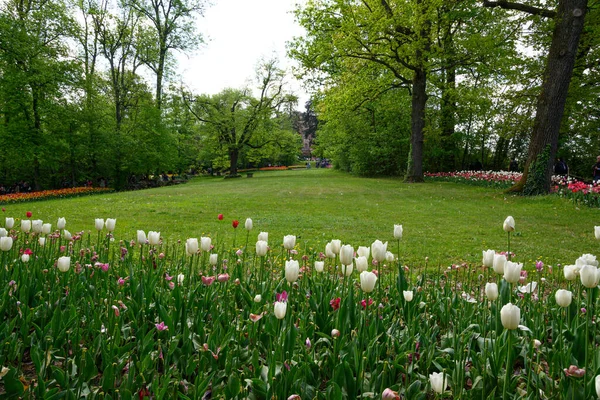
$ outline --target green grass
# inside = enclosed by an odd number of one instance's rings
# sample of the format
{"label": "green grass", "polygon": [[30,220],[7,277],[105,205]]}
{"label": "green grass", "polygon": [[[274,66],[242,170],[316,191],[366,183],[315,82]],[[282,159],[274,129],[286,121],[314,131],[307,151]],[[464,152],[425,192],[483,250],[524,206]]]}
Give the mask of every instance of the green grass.
{"label": "green grass", "polygon": [[[231,244],[233,240],[232,219],[238,219],[237,246],[245,244],[244,220],[249,217],[254,220],[254,229],[249,237],[252,246],[259,231],[268,231],[271,248],[279,246],[285,234],[295,234],[302,249],[305,245],[322,251],[327,240],[338,239],[355,246],[368,245],[376,239],[390,242],[388,249],[397,253],[397,243],[393,238],[393,224],[404,225],[404,237],[400,244],[400,258],[410,265],[425,265],[425,257],[429,257],[429,265],[447,265],[460,262],[481,263],[481,251],[489,248],[499,251],[506,250],[506,236],[501,227],[506,216],[511,215],[516,219],[516,230],[511,247],[518,261],[530,268],[539,257],[547,264],[572,263],[583,253],[595,253],[600,245],[594,238],[593,227],[600,224],[599,210],[579,207],[555,196],[530,198],[508,195],[499,190],[449,183],[404,184],[400,179],[370,179],[356,177],[332,170],[313,169],[291,171],[256,172],[251,179],[196,178],[184,185],[138,191],[11,205],[6,206],[5,216],[24,217],[27,210],[34,212],[34,217],[55,224],[58,217],[66,217],[68,231],[94,230],[94,218],[117,218],[116,239],[133,240],[137,229],[159,231],[168,242],[194,237],[219,234]],[[216,219],[220,212],[226,217],[222,222]]]}

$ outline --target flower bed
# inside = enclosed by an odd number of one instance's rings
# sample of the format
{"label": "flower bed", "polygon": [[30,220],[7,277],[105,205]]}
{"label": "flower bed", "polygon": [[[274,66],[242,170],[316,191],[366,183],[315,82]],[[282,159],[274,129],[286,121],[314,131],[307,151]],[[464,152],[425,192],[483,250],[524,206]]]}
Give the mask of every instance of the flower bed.
{"label": "flower bed", "polygon": [[[0,287],[5,288],[0,299],[0,396],[10,398],[191,398],[308,399],[406,398],[519,399],[531,394],[536,398],[596,398],[598,327],[593,321],[600,305],[597,286],[600,274],[595,256],[587,254],[562,269],[538,263],[522,266],[510,248],[510,236],[516,225],[512,216],[502,226],[508,234],[507,251],[483,251],[483,259],[447,267],[408,268],[397,255],[404,232],[399,224],[387,235],[392,243],[373,242],[370,246],[346,245],[334,239],[323,248],[313,248],[289,234],[280,241],[261,231],[256,242],[251,219],[246,221],[238,238],[244,246],[216,241],[214,236],[167,242],[159,232],[138,231],[136,236],[118,239],[118,221],[97,219],[94,225],[70,234],[66,219],[59,219],[55,227],[29,215],[21,220],[8,217],[0,231]],[[230,229],[242,229],[235,220]],[[498,227],[498,235],[507,235]]]}
{"label": "flower bed", "polygon": [[446,172],[432,173],[426,172],[424,175],[427,180],[437,181],[456,182],[480,186],[502,188],[507,188],[511,186],[521,178],[522,174],[518,172],[498,171],[459,171],[455,172]]}
{"label": "flower bed", "polygon": [[575,203],[585,205],[591,207],[600,207],[600,184],[586,183],[571,177],[559,177],[555,176],[553,179],[553,191],[557,193],[559,196],[570,199]]}
{"label": "flower bed", "polygon": [[58,198],[63,198],[94,194],[99,193],[106,193],[114,190],[109,188],[87,187],[78,187],[76,188],[69,188],[53,190],[37,191],[33,192],[13,193],[4,195],[0,195],[0,204],[5,204],[49,199]]}

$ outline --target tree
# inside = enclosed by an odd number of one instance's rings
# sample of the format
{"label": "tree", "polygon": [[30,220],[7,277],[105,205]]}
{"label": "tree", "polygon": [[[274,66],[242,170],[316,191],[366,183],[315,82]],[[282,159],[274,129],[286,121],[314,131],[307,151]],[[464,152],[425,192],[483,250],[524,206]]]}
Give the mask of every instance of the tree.
{"label": "tree", "polygon": [[253,140],[260,126],[270,119],[284,104],[295,101],[295,98],[285,95],[283,91],[283,72],[277,68],[275,61],[268,61],[259,66],[258,77],[260,94],[258,98],[253,97],[250,89],[237,90],[233,89],[227,89],[217,95],[211,96],[197,96],[191,101],[189,94],[184,94],[189,109],[199,122],[206,124],[208,129],[214,133],[216,140],[227,153],[229,160],[229,177],[236,177],[240,152],[247,147],[254,148],[263,146],[274,141],[270,138],[257,143]]}
{"label": "tree", "polygon": [[483,0],[484,7],[499,7],[512,10],[517,10],[534,15],[554,19],[554,25],[551,44],[549,50],[540,94],[538,98],[534,125],[523,175],[520,181],[509,190],[530,195],[549,193],[554,161],[556,154],[560,129],[569,87],[576,59],[580,37],[583,30],[588,0],[559,0],[556,10],[550,10],[532,6],[522,3],[514,3],[503,0],[493,1]]}

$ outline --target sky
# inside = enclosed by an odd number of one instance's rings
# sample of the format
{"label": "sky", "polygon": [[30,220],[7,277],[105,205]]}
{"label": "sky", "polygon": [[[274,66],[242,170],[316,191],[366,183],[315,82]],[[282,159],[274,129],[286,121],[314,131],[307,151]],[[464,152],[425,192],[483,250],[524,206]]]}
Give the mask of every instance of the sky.
{"label": "sky", "polygon": [[[212,5],[205,12],[204,17],[198,19],[197,30],[203,34],[206,43],[192,55],[178,55],[178,68],[183,84],[197,94],[216,94],[226,88],[242,88],[252,83],[257,65],[261,58],[265,59],[278,58],[280,67],[290,72],[295,62],[286,57],[286,41],[290,41],[295,36],[302,36],[304,31],[294,21],[292,11],[300,0],[214,0]],[[293,93],[301,97],[297,109],[302,110],[309,97],[299,83],[289,73],[288,77],[289,87]]]}

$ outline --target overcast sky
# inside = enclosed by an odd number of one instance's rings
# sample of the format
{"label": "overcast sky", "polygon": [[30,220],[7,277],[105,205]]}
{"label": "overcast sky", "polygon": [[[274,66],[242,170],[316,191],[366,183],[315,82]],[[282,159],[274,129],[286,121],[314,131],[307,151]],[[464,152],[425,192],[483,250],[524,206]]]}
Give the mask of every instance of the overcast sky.
{"label": "overcast sky", "polygon": [[[241,88],[249,84],[255,75],[256,66],[261,58],[269,59],[275,56],[280,60],[280,66],[290,70],[294,63],[286,57],[286,41],[303,34],[303,30],[294,21],[294,17],[291,11],[295,8],[295,4],[305,0],[215,0],[213,5],[206,10],[203,18],[198,20],[198,31],[203,34],[206,42],[195,54],[188,56],[178,56],[178,69],[184,84],[196,94],[215,94],[228,87]],[[292,91],[301,97],[298,109],[304,109],[303,104],[308,98],[299,82],[291,82]]]}

